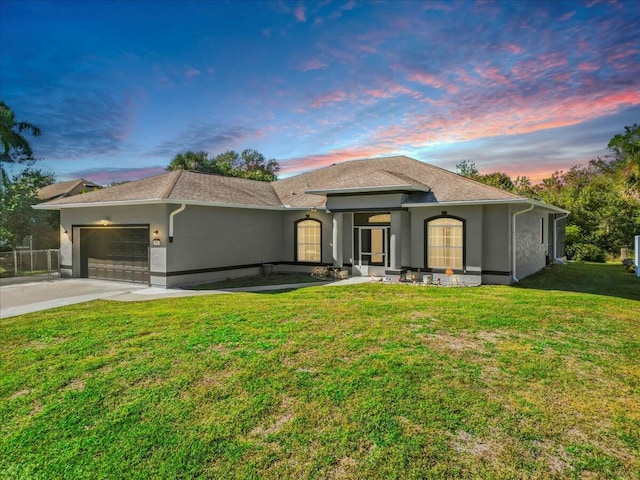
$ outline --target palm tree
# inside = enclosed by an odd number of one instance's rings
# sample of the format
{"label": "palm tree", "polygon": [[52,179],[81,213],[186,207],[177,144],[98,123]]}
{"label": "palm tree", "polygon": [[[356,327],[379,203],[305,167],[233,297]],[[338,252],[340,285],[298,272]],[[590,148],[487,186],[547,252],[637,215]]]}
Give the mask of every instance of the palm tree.
{"label": "palm tree", "polygon": [[42,133],[39,128],[27,122],[16,122],[13,111],[2,101],[0,101],[0,142],[2,145],[2,151],[0,154],[0,163],[29,163],[35,160],[32,149],[28,141],[23,135],[23,133],[29,133],[33,136],[38,136]]}
{"label": "palm tree", "polygon": [[192,171],[209,172],[210,162],[208,153],[201,151],[197,152],[191,151],[185,151],[187,152],[177,154],[166,169],[168,171],[180,169]]}

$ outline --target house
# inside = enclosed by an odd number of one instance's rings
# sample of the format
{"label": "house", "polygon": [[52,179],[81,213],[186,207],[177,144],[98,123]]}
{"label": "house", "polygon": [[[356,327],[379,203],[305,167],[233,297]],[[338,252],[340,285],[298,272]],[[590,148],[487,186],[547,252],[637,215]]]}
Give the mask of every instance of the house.
{"label": "house", "polygon": [[563,255],[565,210],[494,188],[406,156],[348,161],[270,183],[179,170],[77,196],[60,198],[33,208],[61,210],[61,269],[64,276],[105,278],[140,282],[167,287],[259,273],[262,264],[273,264],[275,271],[311,271],[318,266],[346,267],[352,275],[378,275],[396,278],[407,271],[440,274],[450,270],[465,281],[489,284],[510,284],[541,269],[548,263]]}
{"label": "house", "polygon": [[42,201],[47,201],[79,194],[102,188],[101,186],[92,182],[82,179],[73,180],[55,183],[41,188],[38,191],[38,198]]}

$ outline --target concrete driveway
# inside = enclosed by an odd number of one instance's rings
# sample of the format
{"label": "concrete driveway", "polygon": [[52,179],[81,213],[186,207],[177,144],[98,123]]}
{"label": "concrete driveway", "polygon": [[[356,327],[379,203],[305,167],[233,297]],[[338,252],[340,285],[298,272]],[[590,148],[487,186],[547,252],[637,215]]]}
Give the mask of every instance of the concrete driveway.
{"label": "concrete driveway", "polygon": [[238,292],[257,292],[295,289],[315,286],[346,285],[371,281],[366,277],[355,277],[335,282],[321,282],[229,288],[222,290],[188,290],[177,288],[162,288],[130,283],[88,279],[54,278],[50,279],[46,278],[29,280],[23,277],[4,279],[0,280],[0,319],[98,299],[107,299],[126,302],[133,301],[145,301],[173,297],[198,296],[202,295],[227,294]]}
{"label": "concrete driveway", "polygon": [[26,283],[13,283],[8,279],[4,279],[0,285],[0,318],[6,318],[27,313],[99,299],[109,298],[120,295],[132,293],[149,288],[148,286],[130,283],[85,279],[61,279],[43,280]]}

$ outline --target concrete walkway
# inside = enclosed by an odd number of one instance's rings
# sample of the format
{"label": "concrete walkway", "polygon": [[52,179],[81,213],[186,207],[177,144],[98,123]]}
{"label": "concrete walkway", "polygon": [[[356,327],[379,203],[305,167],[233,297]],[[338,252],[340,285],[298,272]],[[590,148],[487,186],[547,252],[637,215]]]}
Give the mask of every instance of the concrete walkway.
{"label": "concrete walkway", "polygon": [[119,301],[145,301],[158,299],[219,294],[230,294],[236,292],[257,292],[295,289],[314,286],[335,286],[366,282],[370,281],[368,277],[354,277],[336,282],[318,282],[231,288],[218,290],[190,290],[175,288],[166,289],[139,284],[88,279],[39,279],[25,283],[4,278],[0,284],[0,319],[93,300],[104,299]]}

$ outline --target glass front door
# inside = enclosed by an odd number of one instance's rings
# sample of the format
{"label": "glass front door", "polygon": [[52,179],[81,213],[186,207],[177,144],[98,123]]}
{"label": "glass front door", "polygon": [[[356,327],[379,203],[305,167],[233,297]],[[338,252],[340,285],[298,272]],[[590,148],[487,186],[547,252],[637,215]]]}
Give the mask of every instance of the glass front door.
{"label": "glass front door", "polygon": [[354,258],[362,275],[370,274],[369,267],[389,267],[388,253],[389,231],[389,227],[354,227]]}

